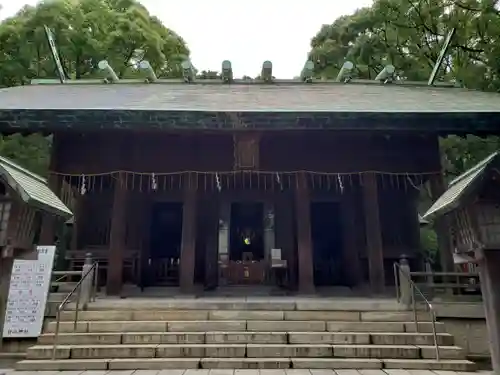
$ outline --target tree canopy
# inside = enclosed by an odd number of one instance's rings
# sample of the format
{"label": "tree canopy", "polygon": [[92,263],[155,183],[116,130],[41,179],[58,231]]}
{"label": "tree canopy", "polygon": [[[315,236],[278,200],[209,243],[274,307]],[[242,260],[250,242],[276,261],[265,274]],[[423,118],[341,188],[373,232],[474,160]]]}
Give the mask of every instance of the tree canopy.
{"label": "tree canopy", "polygon": [[373,79],[387,63],[395,66],[400,77],[414,81],[427,80],[437,59],[447,33],[455,27],[456,31],[438,77],[446,81],[455,80],[470,88],[494,91],[500,89],[500,13],[497,6],[498,0],[375,0],[371,7],[359,9],[351,15],[342,16],[329,25],[324,25],[312,39],[310,57],[315,62],[316,74],[322,77],[333,78],[339,71],[344,61],[349,60],[355,64],[355,75],[359,78]]}
{"label": "tree canopy", "polygon": [[[137,64],[143,59],[147,59],[159,77],[171,78],[182,76],[181,63],[190,53],[183,39],[177,34],[163,25],[159,19],[149,14],[148,10],[136,0],[50,0],[39,3],[36,7],[26,6],[13,16],[0,22],[0,87],[23,85],[35,78],[58,78],[57,73],[45,32],[45,25],[53,31],[65,74],[70,79],[96,78],[100,74],[97,64],[105,58],[115,70],[118,76],[130,78],[137,74]],[[9,157],[35,172],[43,175],[47,173],[50,139],[37,135],[27,137],[15,136],[0,136],[0,154]]]}
{"label": "tree canopy", "polygon": [[[312,39],[310,57],[315,62],[315,76],[334,78],[345,60],[355,63],[355,76],[372,80],[385,64],[393,63],[400,78],[420,81],[428,79],[441,48],[445,35],[455,26],[457,30],[438,76],[443,80],[457,80],[469,88],[496,91],[500,90],[500,15],[497,0],[375,0],[373,6],[360,9],[352,14],[340,17],[330,25],[324,25]],[[137,63],[142,59],[147,59],[159,77],[180,77],[182,73],[180,63],[191,54],[182,37],[166,27],[136,0],[46,0],[34,7],[26,6],[14,16],[0,22],[0,87],[28,84],[32,78],[57,78],[56,70],[45,35],[44,24],[51,28],[55,36],[63,67],[68,77],[72,79],[94,78],[99,75],[97,65],[100,60],[107,59],[120,77],[130,78],[137,74]],[[465,138],[450,136],[441,141],[444,165],[450,178],[456,176],[495,150],[500,148],[499,137],[482,138],[471,136]],[[38,173],[46,174],[50,140],[39,136],[24,137],[17,136],[0,137],[0,154],[8,156]],[[196,73],[198,79],[220,78],[220,72],[203,70]]]}
{"label": "tree canopy", "polygon": [[[441,50],[446,36],[451,29],[456,28],[456,32],[452,40],[438,75],[438,79],[449,81],[456,81],[468,88],[495,91],[500,91],[500,14],[498,0],[375,0],[372,6],[360,9],[349,15],[341,16],[329,25],[324,25],[312,39],[309,57],[315,64],[315,76],[325,78],[335,78],[345,61],[351,61],[354,65],[354,78],[373,79],[388,64],[395,66],[399,78],[414,81],[427,81]],[[500,141],[498,137],[481,138],[474,136],[461,137],[451,136],[442,140],[441,145],[445,169],[450,178],[459,175],[495,150],[500,149]]]}
{"label": "tree canopy", "polygon": [[98,62],[104,59],[108,60],[120,77],[134,75],[137,63],[142,59],[148,59],[158,76],[169,77],[181,76],[180,63],[189,55],[189,51],[183,39],[173,31],[165,27],[159,19],[149,14],[146,8],[135,0],[54,0],[40,2],[36,7],[26,6],[14,16],[0,23],[0,86],[12,86],[25,84],[34,78],[57,78],[55,67],[45,33],[44,24],[53,31],[66,75],[72,79],[92,78],[98,74]]}
{"label": "tree canopy", "polygon": [[[309,57],[315,64],[315,75],[319,78],[335,78],[345,61],[351,61],[354,65],[353,78],[372,79],[388,64],[395,66],[398,78],[413,81],[424,81],[428,80],[448,33],[452,29],[457,28],[437,76],[439,80],[454,81],[470,89],[500,91],[500,14],[498,0],[375,0],[372,6],[360,9],[351,14],[340,17],[329,25],[324,25],[312,39]],[[500,138],[495,136],[482,138],[471,135],[460,137],[454,135],[441,139],[442,164],[448,179],[456,177],[496,150],[500,150]],[[422,245],[430,254],[435,253],[437,246],[435,233],[428,227],[422,230]],[[421,199],[421,207],[424,211],[432,202],[424,190]]]}

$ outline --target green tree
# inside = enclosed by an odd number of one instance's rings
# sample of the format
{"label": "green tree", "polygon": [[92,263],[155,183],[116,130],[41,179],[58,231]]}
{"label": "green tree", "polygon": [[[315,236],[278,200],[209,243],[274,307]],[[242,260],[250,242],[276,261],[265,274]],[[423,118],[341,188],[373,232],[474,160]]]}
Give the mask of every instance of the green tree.
{"label": "green tree", "polygon": [[[189,56],[189,51],[183,39],[173,31],[165,27],[158,18],[151,16],[145,7],[135,0],[48,0],[40,3],[35,7],[25,6],[14,16],[0,23],[0,87],[23,85],[35,78],[58,78],[45,33],[44,24],[51,28],[55,36],[63,67],[68,77],[72,79],[96,78],[100,74],[97,65],[100,60],[107,59],[120,77],[130,78],[138,75],[137,64],[143,59],[148,59],[158,76],[170,78],[182,76],[180,63]],[[47,174],[51,140],[39,134],[24,137],[17,134],[9,137],[4,136],[0,137],[0,155],[11,158],[25,167],[42,175]]]}
{"label": "green tree", "polygon": [[221,77],[220,73],[216,71],[207,70],[203,70],[196,75],[196,79],[220,79]]}
{"label": "green tree", "polygon": [[15,134],[10,136],[0,136],[0,155],[7,157],[29,170],[42,176],[42,177],[46,177],[48,171],[51,142],[51,137],[45,137],[39,134],[33,134],[28,136],[24,136],[19,133]]}
{"label": "green tree", "polygon": [[[312,39],[310,57],[315,63],[315,76],[323,78],[335,78],[346,59],[355,64],[353,77],[373,80],[386,64],[395,65],[398,78],[416,81],[426,81],[430,75],[441,49],[446,34],[453,28],[457,29],[437,79],[461,82],[466,88],[494,91],[500,90],[500,23],[499,0],[422,0],[375,0],[373,6],[360,9],[352,14],[340,17],[329,25],[324,25]],[[453,135],[440,140],[443,164],[449,180],[461,174],[494,151],[500,149],[500,137],[492,136],[483,138],[471,135],[463,137]],[[426,250],[426,256],[434,258],[437,250],[436,235],[430,226],[421,230],[422,247]],[[432,202],[427,192],[423,189],[420,201],[421,211],[425,211]]]}
{"label": "green tree", "polygon": [[44,24],[53,30],[61,57],[62,64],[69,78],[76,79],[96,77],[99,73],[97,65],[100,60],[107,59],[120,77],[132,77],[138,73],[136,68],[141,59],[147,59],[160,77],[181,77],[180,62],[189,55],[189,50],[181,37],[171,30],[162,25],[160,20],[150,15],[146,8],[135,0],[57,0],[40,2],[36,7],[26,6],[13,17],[0,23],[0,85],[9,86],[24,84],[35,78],[51,78],[56,77],[54,65],[45,35]]}
{"label": "green tree", "polygon": [[428,0],[424,1],[404,0],[375,0],[373,6],[361,9],[350,15],[340,17],[330,25],[325,25],[312,39],[310,56],[316,64],[316,75],[333,79],[346,59],[352,61],[356,67],[355,75],[359,78],[373,79],[388,63],[395,65],[399,77],[410,80],[427,80],[439,53],[445,36],[455,26],[457,30],[446,59],[441,70],[440,79],[454,79],[461,82],[470,88],[477,88],[485,90],[496,90],[500,88],[500,43],[500,14],[496,9],[497,1],[489,0],[464,0],[459,2],[450,0]]}

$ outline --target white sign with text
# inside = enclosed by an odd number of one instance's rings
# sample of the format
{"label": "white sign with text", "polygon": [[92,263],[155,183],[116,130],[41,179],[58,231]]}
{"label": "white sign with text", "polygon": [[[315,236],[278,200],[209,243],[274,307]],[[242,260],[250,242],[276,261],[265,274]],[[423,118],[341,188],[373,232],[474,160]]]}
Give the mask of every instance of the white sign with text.
{"label": "white sign with text", "polygon": [[37,246],[38,255],[37,260],[27,260],[19,259],[14,261],[10,283],[8,299],[5,316],[3,337],[37,337],[41,334],[48,294],[51,280],[51,275],[55,256],[56,246]]}

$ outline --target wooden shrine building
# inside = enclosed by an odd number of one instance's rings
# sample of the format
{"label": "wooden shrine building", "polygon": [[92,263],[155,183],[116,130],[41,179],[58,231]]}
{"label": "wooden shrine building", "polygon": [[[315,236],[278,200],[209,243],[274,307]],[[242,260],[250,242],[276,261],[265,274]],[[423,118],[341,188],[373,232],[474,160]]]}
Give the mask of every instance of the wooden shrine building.
{"label": "wooden shrine building", "polygon": [[[119,294],[124,282],[145,286],[178,285],[188,293],[197,284],[211,289],[220,285],[277,283],[273,270],[280,270],[284,285],[304,293],[314,292],[315,287],[336,285],[359,286],[367,284],[377,293],[393,282],[391,264],[403,254],[415,260],[419,253],[419,221],[417,203],[420,186],[429,181],[435,198],[445,191],[437,137],[449,134],[493,134],[499,132],[500,95],[451,88],[392,82],[304,82],[271,80],[261,81],[217,81],[171,82],[153,79],[148,83],[111,79],[106,82],[39,84],[0,90],[0,130],[5,134],[15,132],[41,132],[54,134],[50,171],[50,185],[75,212],[74,235],[68,258],[76,267],[89,251],[107,268],[106,281],[108,293]],[[438,221],[441,248],[451,249],[445,223]],[[53,221],[47,216],[43,241],[53,242]],[[444,251],[445,264],[452,265],[451,251]]]}
{"label": "wooden shrine building", "polygon": [[66,220],[72,217],[72,213],[64,204],[49,188],[45,179],[23,168],[5,157],[0,157],[0,349],[2,344],[4,317],[6,309],[13,265],[15,259],[29,259],[38,257],[35,247],[42,228],[42,220],[44,213],[52,217],[60,217]]}
{"label": "wooden shrine building", "polygon": [[500,152],[497,151],[451,182],[448,189],[435,202],[424,216],[431,219],[444,216],[450,219],[453,236],[452,237],[454,254],[457,262],[470,262],[477,263],[479,267],[484,305],[490,345],[493,369],[495,373],[500,373],[500,228]]}

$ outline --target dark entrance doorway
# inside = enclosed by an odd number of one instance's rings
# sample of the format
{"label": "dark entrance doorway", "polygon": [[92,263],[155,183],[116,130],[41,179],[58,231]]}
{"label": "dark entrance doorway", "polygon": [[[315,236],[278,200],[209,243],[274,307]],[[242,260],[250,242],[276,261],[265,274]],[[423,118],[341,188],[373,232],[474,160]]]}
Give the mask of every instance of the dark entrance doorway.
{"label": "dark entrance doorway", "polygon": [[240,202],[231,204],[230,235],[229,260],[229,283],[234,284],[260,284],[264,282],[265,278],[264,224],[263,222],[264,214],[264,207],[263,203],[249,202]]}
{"label": "dark entrance doorway", "polygon": [[342,229],[340,217],[340,205],[335,202],[315,202],[311,204],[311,231],[313,246],[314,268],[314,281],[317,286],[329,286],[348,285],[345,281],[345,272],[342,255]]}
{"label": "dark entrance doorway", "polygon": [[150,233],[150,247],[148,263],[146,269],[147,281],[146,285],[178,285],[179,281],[179,268],[182,234],[183,203],[161,202],[163,203],[157,203],[153,206]]}

